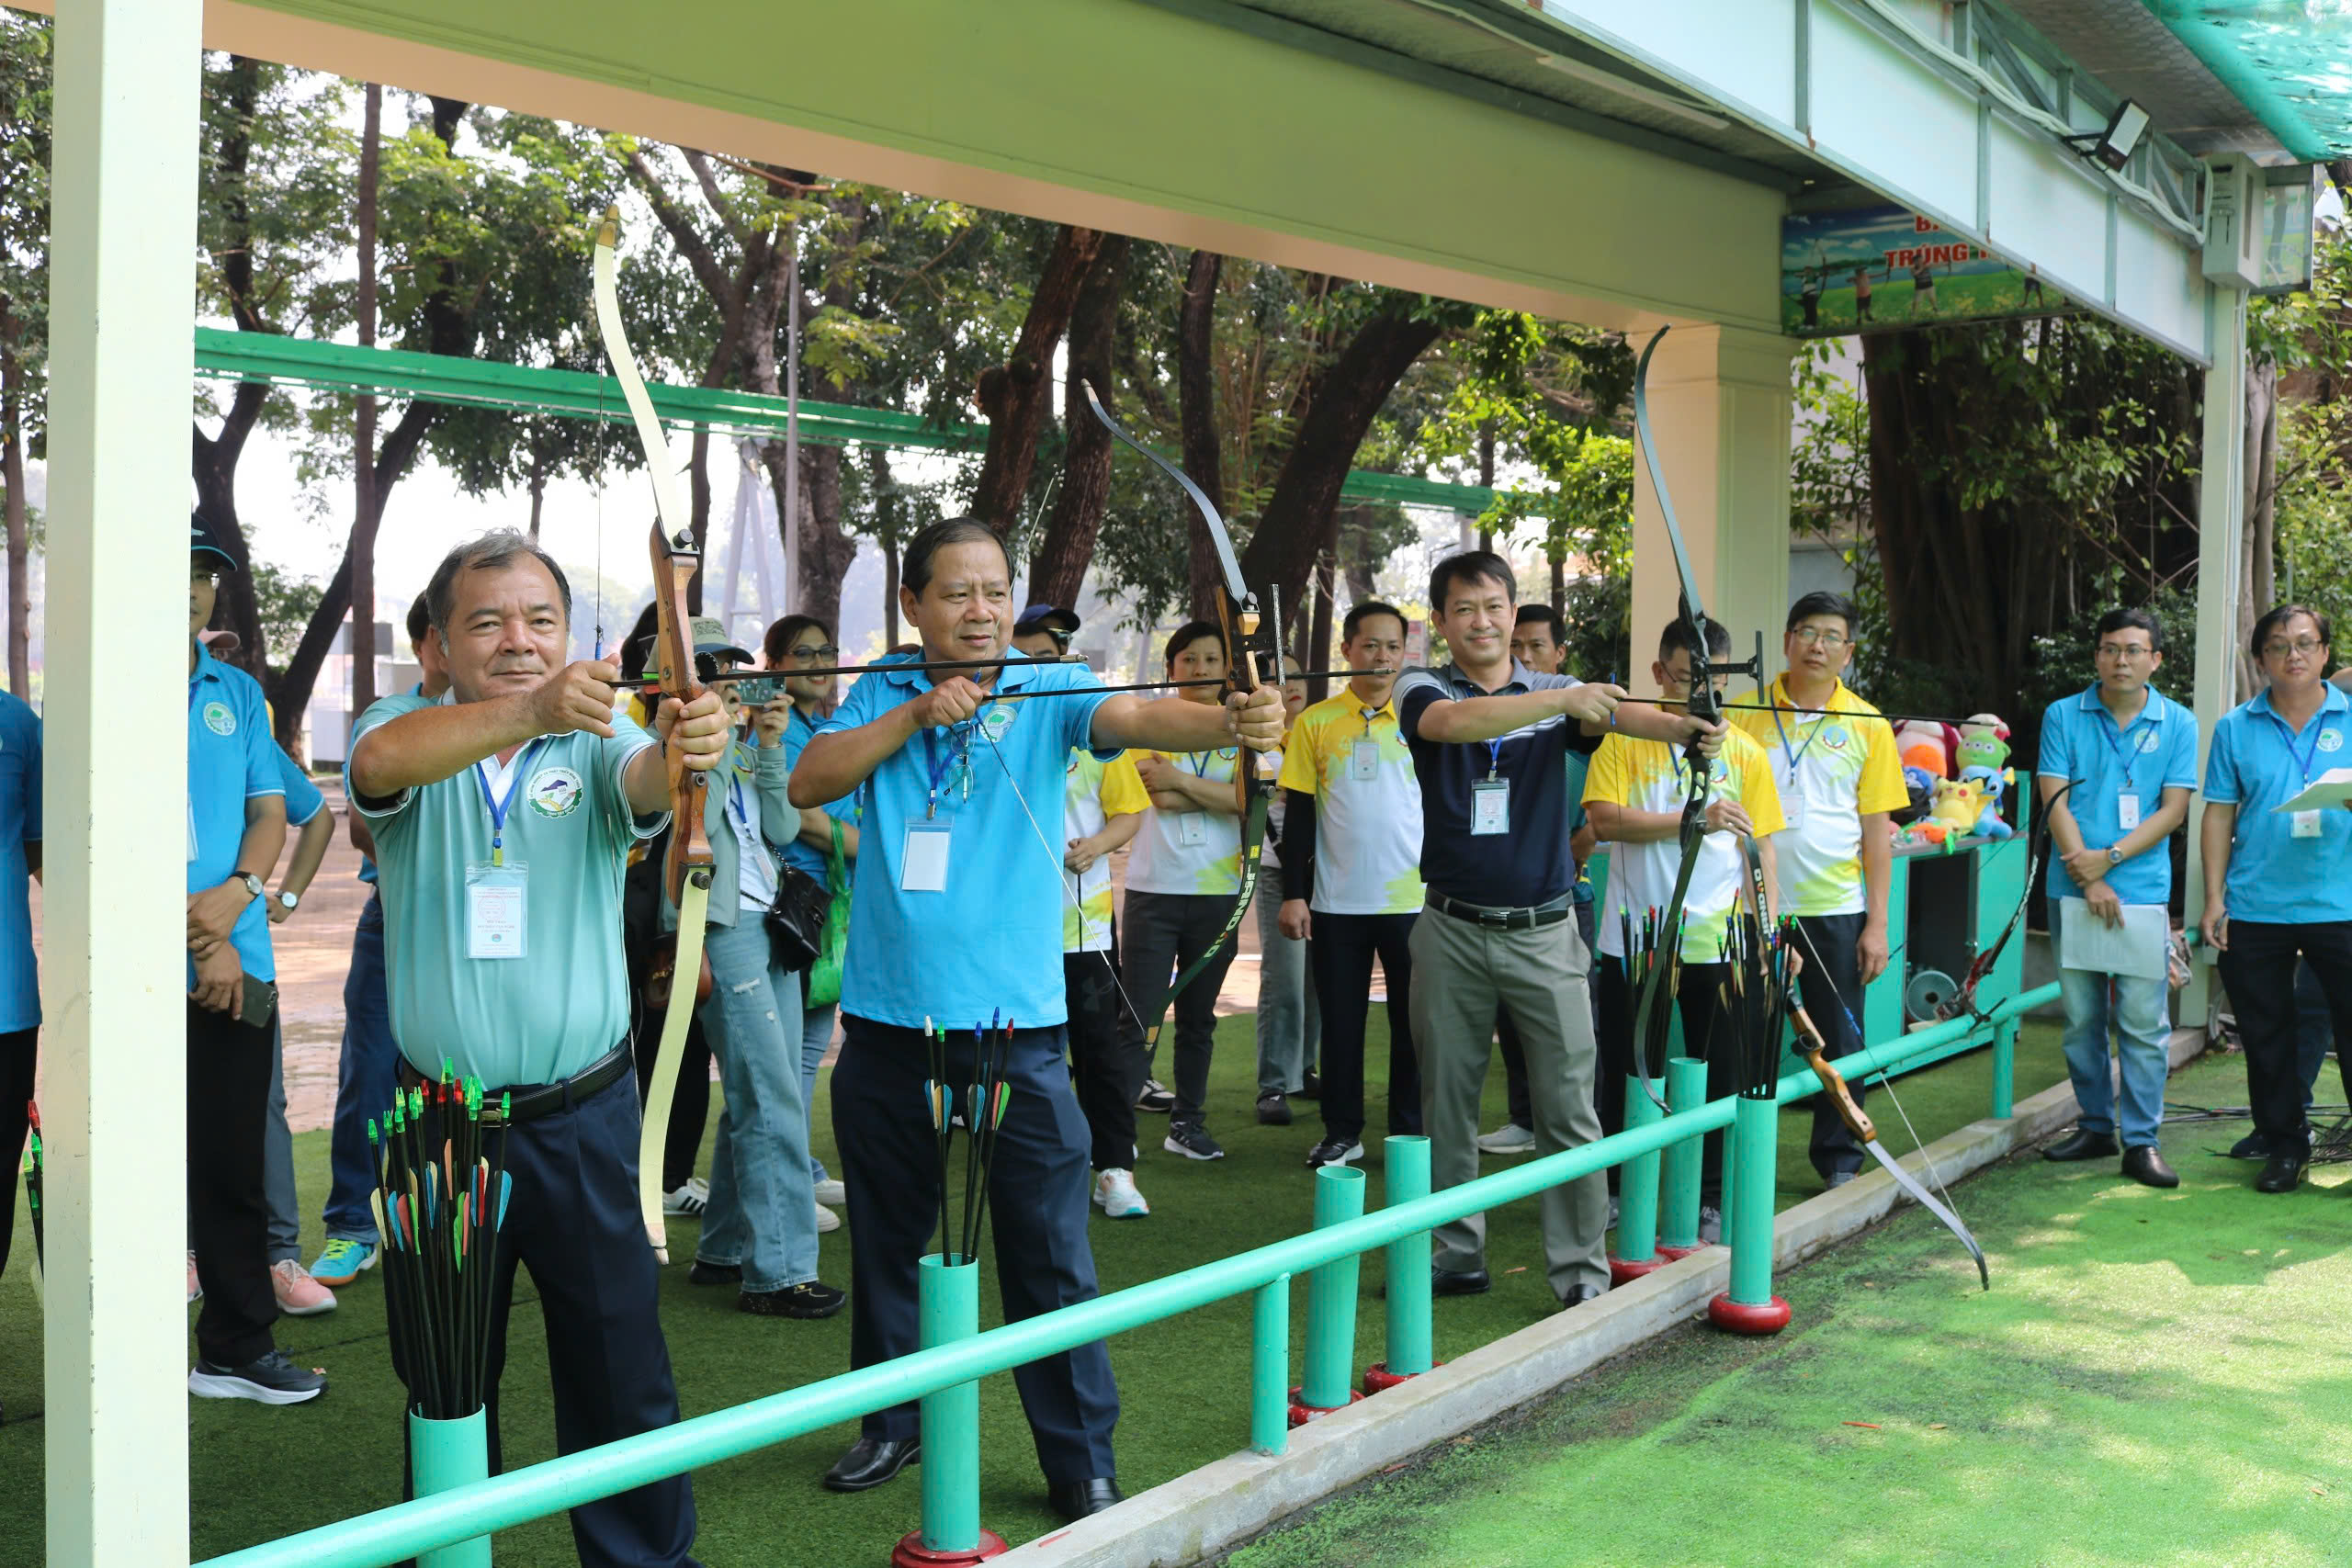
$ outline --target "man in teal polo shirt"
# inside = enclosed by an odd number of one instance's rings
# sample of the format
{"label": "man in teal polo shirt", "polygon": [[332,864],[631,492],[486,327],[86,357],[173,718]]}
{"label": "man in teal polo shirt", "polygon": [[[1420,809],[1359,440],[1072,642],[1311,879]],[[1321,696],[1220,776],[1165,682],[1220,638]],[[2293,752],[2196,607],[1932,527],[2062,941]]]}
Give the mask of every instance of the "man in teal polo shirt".
{"label": "man in teal polo shirt", "polygon": [[[2170,834],[2185,821],[2196,779],[2197,727],[2194,716],[2149,684],[2163,660],[2161,625],[2143,610],[2115,610],[2095,626],[2098,683],[2078,695],[2052,705],[2044,713],[2037,773],[2054,852],[2047,874],[2066,1017],[2064,1050],[2079,1108],[2076,1132],[2043,1151],[2045,1159],[2070,1161],[2114,1156],[2120,1133],[2122,1173],[2151,1187],[2171,1188],[2179,1181],[2158,1148],[2168,1055]],[[2109,1063],[2109,1022],[2114,1029],[2122,1088],[2120,1129]]]}
{"label": "man in teal polo shirt", "polygon": [[323,1375],[294,1365],[275,1347],[271,1325],[279,1313],[267,1265],[264,1128],[273,1055],[274,967],[262,881],[276,865],[287,836],[283,785],[264,694],[250,674],[215,660],[196,637],[211,618],[219,576],[238,565],[214,525],[200,513],[192,518],[187,728],[187,1202],[189,1233],[202,1299],[189,1391],[199,1397],[245,1399],[272,1405],[307,1402],[325,1392]]}
{"label": "man in teal polo shirt", "polygon": [[[1085,666],[1013,660],[934,682],[924,671],[882,666],[863,677],[803,751],[788,785],[791,802],[803,809],[857,792],[863,829],[842,983],[843,1044],[831,1087],[850,1212],[854,1366],[865,1368],[918,1349],[917,1277],[931,1237],[942,1176],[924,1084],[930,1076],[927,1021],[949,1029],[951,1082],[972,1077],[974,1026],[999,1015],[1014,1026],[1003,1077],[1010,1089],[989,1190],[1004,1316],[1016,1321],[1095,1296],[1096,1277],[1088,1239],[1090,1134],[1065,1061],[1062,847],[1055,843],[1069,751],[1085,748],[1106,761],[1131,747],[1194,753],[1237,743],[1267,750],[1281,743],[1281,692],[1270,685],[1220,706],[1106,693]],[[931,661],[1002,660],[1019,606],[1003,541],[978,520],[957,517],[926,526],[906,547],[899,603]],[[1111,1439],[1119,1407],[1106,1348],[1101,1340],[1014,1371],[1054,1507],[1071,1517],[1118,1503]],[[884,1483],[918,1455],[918,1409],[912,1401],[864,1417],[861,1438],[825,1476],[829,1489],[855,1492]]]}
{"label": "man in teal polo shirt", "polygon": [[[530,1269],[545,1316],[559,1452],[571,1453],[675,1422],[679,1411],[656,1308],[656,1266],[637,1206],[638,1108],[632,1069],[619,908],[628,851],[664,825],[669,796],[661,745],[679,747],[689,768],[707,772],[726,756],[728,723],[718,694],[659,707],[655,739],[614,712],[618,667],[602,660],[568,662],[570,594],[560,567],[518,535],[506,531],[459,547],[440,564],[426,592],[451,691],[439,704],[412,694],[383,699],[360,718],[346,771],[348,798],[372,827],[384,912],[390,1021],[407,1080],[439,1076],[443,1060],[513,1100],[504,1154],[514,1181],[490,1337],[492,1470],[498,1468],[497,1388],[514,1264]],[[688,1562],[695,1522],[689,1480],[679,1475],[571,1510],[575,1547],[587,1568],[667,1568]]]}
{"label": "man in teal polo shirt", "polygon": [[[2255,1128],[2271,1152],[2254,1185],[2264,1193],[2293,1191],[2309,1160],[2310,1132],[2297,1063],[2295,969],[2298,955],[2307,962],[2325,995],[2337,1039],[2352,1038],[2352,809],[2279,810],[2326,771],[2352,764],[2352,698],[2324,678],[2331,654],[2328,617],[2301,605],[2288,604],[2264,615],[2249,638],[2268,686],[2217,722],[2206,765],[2200,832],[2207,895],[2201,924],[2241,1028]],[[2352,1094],[2352,1062],[2338,1060]]]}

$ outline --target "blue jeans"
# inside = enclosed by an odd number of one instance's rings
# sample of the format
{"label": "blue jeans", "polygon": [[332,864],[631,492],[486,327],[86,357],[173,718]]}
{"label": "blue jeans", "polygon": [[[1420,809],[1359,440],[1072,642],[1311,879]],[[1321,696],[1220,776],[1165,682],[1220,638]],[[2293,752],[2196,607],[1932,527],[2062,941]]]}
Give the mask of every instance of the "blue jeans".
{"label": "blue jeans", "polygon": [[271,1024],[271,1078],[264,1132],[265,1168],[265,1197],[269,1213],[266,1258],[270,1265],[300,1258],[299,1201],[296,1190],[283,1073],[282,1031],[274,1013]]}
{"label": "blue jeans", "polygon": [[[803,1101],[808,1110],[808,1124],[806,1142],[813,1152],[813,1119],[816,1103],[814,1091],[817,1076],[832,1038],[838,1009],[837,1003],[806,1009],[803,1017],[800,1062]],[[812,1183],[830,1179],[826,1168],[812,1153],[808,1161]]]}
{"label": "blue jeans", "polygon": [[1261,946],[1260,998],[1256,1015],[1259,1094],[1300,1092],[1304,1070],[1319,1062],[1321,1032],[1319,998],[1309,974],[1308,942],[1282,936],[1277,919],[1283,897],[1279,873],[1269,867],[1262,871],[1253,902]]}
{"label": "blue jeans", "polygon": [[708,1196],[696,1258],[707,1264],[741,1266],[743,1292],[771,1292],[816,1279],[818,1252],[814,1197],[808,1171],[807,1113],[782,1021],[800,1016],[798,977],[774,965],[771,937],[758,911],[745,909],[734,927],[710,926],[706,942],[715,989],[700,1011],[719,1068],[725,1100],[714,1143]]}
{"label": "blue jeans", "polygon": [[368,1122],[386,1114],[397,1086],[398,1050],[390,1027],[382,906],[372,892],[356,922],[344,995],[345,1016],[338,1068],[338,1088],[331,1139],[331,1189],[322,1215],[326,1237],[375,1243],[378,1238],[368,1199],[376,1181],[375,1164],[367,1134]]}
{"label": "blue jeans", "polygon": [[[2167,1042],[2170,1026],[2166,979],[2102,975],[2061,967],[2058,974],[2066,1017],[2064,1037],[2064,1053],[2080,1111],[2077,1125],[2086,1132],[2113,1135],[2119,1132],[2115,1093],[2109,1067],[2109,1040],[2111,1026],[2121,1083],[2120,1141],[2127,1147],[2156,1145],[2163,1115],[2164,1089],[2168,1069]],[[2052,907],[2053,947],[2057,945],[2057,910]]]}

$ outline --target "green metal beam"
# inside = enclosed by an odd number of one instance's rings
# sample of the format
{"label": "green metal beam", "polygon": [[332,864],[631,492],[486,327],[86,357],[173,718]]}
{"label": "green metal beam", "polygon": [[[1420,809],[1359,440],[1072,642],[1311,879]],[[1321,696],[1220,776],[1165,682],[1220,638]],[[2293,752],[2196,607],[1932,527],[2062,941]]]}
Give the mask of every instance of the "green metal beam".
{"label": "green metal beam", "polygon": [[[209,378],[299,386],[339,393],[365,392],[565,417],[627,421],[618,382],[594,374],[198,326],[196,332],[196,372]],[[803,400],[797,405],[800,439],[819,445],[878,444],[899,449],[975,452],[985,449],[989,426],[978,423],[936,423],[914,413]],[[739,390],[650,383],[648,391],[664,425],[774,438],[787,427],[787,400]],[[1357,469],[1342,489],[1343,501],[1442,508],[1476,515],[1491,506],[1496,491],[1490,488]]]}

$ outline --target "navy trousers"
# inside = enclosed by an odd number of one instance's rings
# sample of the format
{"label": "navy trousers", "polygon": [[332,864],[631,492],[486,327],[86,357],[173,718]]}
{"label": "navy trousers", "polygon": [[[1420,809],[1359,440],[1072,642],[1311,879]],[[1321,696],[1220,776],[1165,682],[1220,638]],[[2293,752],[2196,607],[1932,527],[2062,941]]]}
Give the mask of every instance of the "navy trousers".
{"label": "navy trousers", "polygon": [[382,907],[379,897],[372,891],[355,929],[344,997],[346,1014],[338,1066],[338,1088],[331,1137],[331,1189],[322,1215],[327,1237],[377,1243],[378,1238],[368,1198],[375,1186],[375,1156],[367,1134],[368,1122],[384,1118],[397,1086],[398,1051],[390,1025]]}
{"label": "navy trousers", "polygon": [[[574,1109],[520,1123],[507,1134],[506,1164],[514,1188],[503,1227],[490,1339],[488,1424],[491,1473],[501,1471],[498,1392],[516,1266],[527,1268],[539,1296],[547,1338],[558,1450],[566,1454],[673,1424],[681,1414],[657,1311],[657,1268],[636,1199],[640,1119],[633,1081],[627,1074]],[[688,1563],[696,1521],[689,1478],[682,1474],[574,1508],[570,1517],[582,1568],[675,1568]]]}
{"label": "navy trousers", "polygon": [[[852,1265],[852,1367],[872,1366],[920,1349],[918,1260],[937,1247],[940,1189],[936,1139],[925,1105],[930,1056],[921,1032],[843,1014],[844,1043],[831,1079],[831,1104],[848,1194]],[[1012,1094],[998,1136],[987,1212],[994,1246],[986,1265],[996,1271],[1005,1319],[1017,1322],[1099,1294],[1088,1235],[1090,1129],[1072,1091],[1063,1026],[1015,1031],[1005,1071]],[[1104,1341],[1022,1366],[1013,1372],[1045,1476],[1055,1483],[1114,1477],[1113,1434],[1119,1404]],[[867,1438],[902,1441],[919,1436],[919,1404],[911,1401],[864,1417],[862,1432]],[[951,1032],[950,1082],[969,1081],[973,1046],[969,1032]],[[961,1224],[960,1165],[953,1224]]]}

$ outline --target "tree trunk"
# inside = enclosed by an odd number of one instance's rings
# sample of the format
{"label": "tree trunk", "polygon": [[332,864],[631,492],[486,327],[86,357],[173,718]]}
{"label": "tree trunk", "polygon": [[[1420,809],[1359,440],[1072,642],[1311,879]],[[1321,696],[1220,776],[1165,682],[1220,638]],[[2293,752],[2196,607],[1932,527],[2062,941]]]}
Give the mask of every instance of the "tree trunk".
{"label": "tree trunk", "polygon": [[1125,236],[1109,236],[1099,250],[1080,293],[1070,323],[1064,417],[1066,442],[1062,475],[1055,503],[1029,573],[1028,601],[1069,608],[1075,607],[1108,501],[1113,469],[1113,438],[1086,408],[1080,381],[1091,383],[1110,407],[1116,321],[1129,242]]}
{"label": "tree trunk", "polygon": [[695,571],[688,585],[687,606],[689,615],[702,615],[706,603],[705,591],[711,570],[707,549],[709,514],[713,494],[708,473],[709,432],[698,426],[692,433],[688,468],[690,517],[688,526],[695,552],[704,558],[702,567]]}
{"label": "tree trunk", "polygon": [[[1215,314],[1223,257],[1216,253],[1197,249],[1192,254],[1179,320],[1177,350],[1181,455],[1185,470],[1222,514],[1227,504],[1222,481],[1222,450],[1218,434],[1213,359]],[[1212,619],[1223,588],[1220,566],[1204,528],[1196,525],[1187,528],[1189,601],[1193,616]]]}
{"label": "tree trunk", "polygon": [[[839,633],[842,588],[857,551],[857,541],[842,531],[842,450],[830,446],[804,446],[800,450],[798,541],[799,580],[794,609],[818,617]],[[786,457],[783,442],[763,442],[759,448],[778,508],[780,529],[796,525],[785,518]]]}
{"label": "tree trunk", "polygon": [[1053,356],[1077,305],[1079,293],[1105,239],[1102,231],[1066,225],[1061,228],[1034,288],[1019,336],[1008,360],[980,375],[976,400],[989,424],[988,442],[969,507],[971,513],[1008,538],[1020,522],[1035,462],[1036,443],[1049,404]]}
{"label": "tree trunk", "polygon": [[[356,398],[355,412],[355,518],[348,547],[351,568],[351,696],[350,719],[354,722],[376,702],[374,547],[379,516],[375,496],[376,399],[364,391]],[[360,347],[372,349],[377,343],[379,290],[377,242],[382,88],[372,82],[365,86],[362,143],[357,192],[357,335]]]}
{"label": "tree trunk", "polygon": [[[1314,587],[1308,634],[1300,653],[1306,668],[1320,670],[1329,667],[1334,619],[1334,558],[1328,555],[1318,562],[1314,577]],[[1330,683],[1328,676],[1318,675],[1308,681],[1309,701],[1320,702],[1329,695]]]}
{"label": "tree trunk", "polygon": [[[1492,420],[1482,422],[1478,434],[1477,446],[1479,483],[1481,487],[1491,490],[1495,474],[1495,441]],[[1491,528],[1482,525],[1477,531],[1478,549],[1491,553],[1494,547],[1494,536]]]}
{"label": "tree trunk", "polygon": [[0,491],[5,491],[8,623],[7,664],[9,690],[23,700],[30,701],[28,538],[22,440],[22,406],[25,393],[18,347],[21,342],[21,325],[5,299],[0,299]]}
{"label": "tree trunk", "polygon": [[1331,548],[1340,494],[1367,431],[1398,380],[1442,333],[1440,323],[1410,315],[1409,301],[1400,297],[1365,323],[1320,378],[1283,462],[1265,510],[1241,561],[1245,581],[1255,590],[1293,604],[1298,600],[1309,568],[1320,554]]}
{"label": "tree trunk", "polygon": [[2240,702],[2252,696],[2259,682],[2256,670],[2243,650],[2256,621],[2279,600],[2277,582],[2276,497],[2278,486],[2278,368],[2274,360],[2256,359],[2248,365],[2245,378],[2244,554],[2241,564],[2236,634],[2232,639],[2235,695]]}

